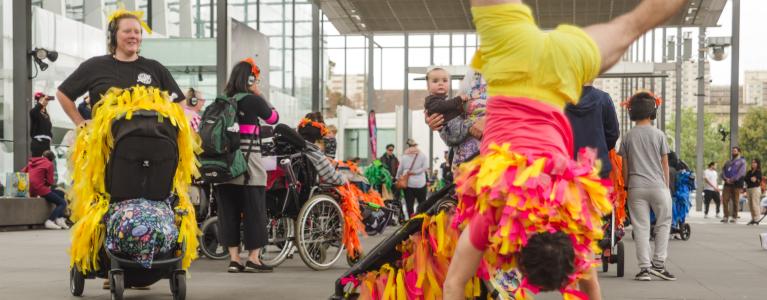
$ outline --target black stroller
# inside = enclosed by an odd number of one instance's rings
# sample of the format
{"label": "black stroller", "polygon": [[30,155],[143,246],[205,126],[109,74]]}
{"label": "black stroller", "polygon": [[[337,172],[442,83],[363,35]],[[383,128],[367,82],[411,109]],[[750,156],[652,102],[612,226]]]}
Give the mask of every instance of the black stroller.
{"label": "black stroller", "polygon": [[[371,270],[376,270],[386,263],[392,263],[401,258],[401,254],[395,248],[405,240],[408,239],[410,235],[420,230],[424,219],[418,218],[407,220],[395,233],[378,244],[339,278],[335,284],[335,292],[329,299],[355,299],[357,295],[352,295],[346,290],[346,286],[342,283],[342,279],[351,276],[356,276]],[[457,202],[455,195],[455,185],[451,184],[430,196],[423,204],[419,204],[416,214],[425,213],[429,215],[435,215],[442,211],[447,211],[455,209]]]}
{"label": "black stroller", "polygon": [[[154,111],[138,111],[133,113],[131,120],[118,119],[113,122],[111,129],[114,139],[114,145],[109,162],[106,167],[105,185],[113,203],[129,199],[141,198],[160,201],[174,199],[170,207],[175,207],[178,198],[171,194],[174,176],[179,160],[179,154],[177,141],[178,129],[172,125],[168,118],[161,118],[162,122],[158,124],[158,114]],[[84,279],[104,278],[108,279],[112,299],[123,299],[124,288],[145,287],[164,279],[169,279],[171,291],[175,300],[186,299],[186,272],[182,267],[182,262],[185,244],[177,244],[175,249],[155,256],[150,268],[146,268],[137,262],[115,253],[110,252],[103,244],[98,252],[99,269],[84,273],[75,265],[70,270],[70,291],[73,296],[80,296],[84,293]]]}

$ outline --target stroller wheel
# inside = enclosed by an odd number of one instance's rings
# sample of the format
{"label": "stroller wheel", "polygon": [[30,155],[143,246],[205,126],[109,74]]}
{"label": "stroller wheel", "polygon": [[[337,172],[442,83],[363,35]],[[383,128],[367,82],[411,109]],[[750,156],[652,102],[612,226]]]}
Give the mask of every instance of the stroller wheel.
{"label": "stroller wheel", "polygon": [[112,300],[122,300],[124,291],[124,274],[120,271],[109,271],[110,291]]}
{"label": "stroller wheel", "polygon": [[70,291],[73,296],[82,296],[84,289],[84,283],[85,279],[83,274],[78,270],[76,266],[73,266],[70,270]]}
{"label": "stroller wheel", "polygon": [[186,295],[186,273],[182,271],[173,274],[170,279],[171,291],[173,295],[173,300],[184,300]]}
{"label": "stroller wheel", "polygon": [[681,230],[680,235],[681,239],[686,241],[689,240],[691,233],[691,228],[689,224],[688,223],[684,223],[681,227]]}
{"label": "stroller wheel", "polygon": [[624,245],[623,241],[619,241],[617,245],[616,255],[615,255],[617,266],[617,277],[624,277],[624,270],[625,252]]}

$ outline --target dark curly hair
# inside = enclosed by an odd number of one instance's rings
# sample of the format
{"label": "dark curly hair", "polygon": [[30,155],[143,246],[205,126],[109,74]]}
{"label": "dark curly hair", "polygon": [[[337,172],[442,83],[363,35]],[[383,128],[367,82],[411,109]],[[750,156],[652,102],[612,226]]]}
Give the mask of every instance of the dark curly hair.
{"label": "dark curly hair", "polygon": [[647,119],[655,120],[657,114],[656,101],[655,97],[649,93],[645,92],[641,92],[632,96],[629,101],[629,106],[628,108],[631,121],[637,121]]}
{"label": "dark curly hair", "polygon": [[529,240],[527,244],[522,248],[519,259],[519,264],[523,277],[527,278],[528,282],[538,287],[543,291],[550,291],[559,290],[569,282],[569,276],[575,271],[575,253],[571,239],[565,233],[561,232],[552,233],[546,232],[534,234]]}

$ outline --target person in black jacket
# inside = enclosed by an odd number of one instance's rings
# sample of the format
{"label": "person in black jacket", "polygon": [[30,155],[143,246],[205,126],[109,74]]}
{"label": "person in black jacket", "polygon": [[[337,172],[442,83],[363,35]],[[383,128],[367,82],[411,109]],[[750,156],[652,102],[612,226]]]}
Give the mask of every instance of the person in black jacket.
{"label": "person in black jacket", "polygon": [[762,181],[761,164],[759,159],[752,159],[750,170],[746,172],[745,182],[747,189],[748,202],[752,219],[747,225],[758,225],[758,221],[761,211],[760,205],[761,197],[761,183]]}
{"label": "person in black jacket", "polygon": [[[397,170],[399,166],[399,161],[394,153],[395,147],[393,144],[388,144],[386,147],[386,151],[379,159],[383,165],[385,169],[389,172],[393,179],[395,177]],[[392,192],[396,201],[400,199],[400,191],[395,188],[397,187],[392,186]]]}
{"label": "person in black jacket", "polygon": [[612,168],[609,157],[609,151],[615,148],[616,143],[620,136],[620,130],[616,112],[613,102],[609,94],[592,86],[588,85],[583,88],[582,95],[577,105],[569,104],[565,110],[573,131],[575,156],[577,160],[578,151],[585,147],[593,148],[597,150],[597,154],[602,164],[602,168],[599,174],[601,178],[607,178],[611,172]]}
{"label": "person in black jacket", "polygon": [[30,136],[31,138],[30,145],[32,157],[40,157],[45,150],[50,150],[52,138],[52,124],[47,109],[48,102],[55,99],[51,96],[48,96],[41,92],[37,92],[34,96],[36,102],[34,107],[29,111],[30,119]]}

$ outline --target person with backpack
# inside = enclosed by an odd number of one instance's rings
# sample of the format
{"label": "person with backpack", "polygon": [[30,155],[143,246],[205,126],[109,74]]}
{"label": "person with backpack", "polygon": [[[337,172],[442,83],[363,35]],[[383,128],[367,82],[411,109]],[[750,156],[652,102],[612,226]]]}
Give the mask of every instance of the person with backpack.
{"label": "person with backpack", "polygon": [[[217,199],[220,230],[219,241],[227,247],[230,254],[230,261],[227,271],[231,273],[246,272],[253,273],[272,272],[273,268],[262,264],[259,257],[260,251],[267,243],[267,220],[265,187],[267,180],[267,173],[261,161],[261,155],[259,131],[261,120],[270,125],[276,124],[280,116],[264,97],[259,88],[260,78],[260,71],[253,59],[249,58],[236,64],[232,70],[223,95],[218,97],[204,112],[199,130],[202,141],[203,151],[201,158],[201,173],[204,180],[215,183],[214,191]],[[243,265],[240,261],[240,224],[244,225],[244,249],[249,251],[247,262]],[[220,165],[228,165],[225,169],[216,168]],[[239,132],[231,132],[236,127]]]}

